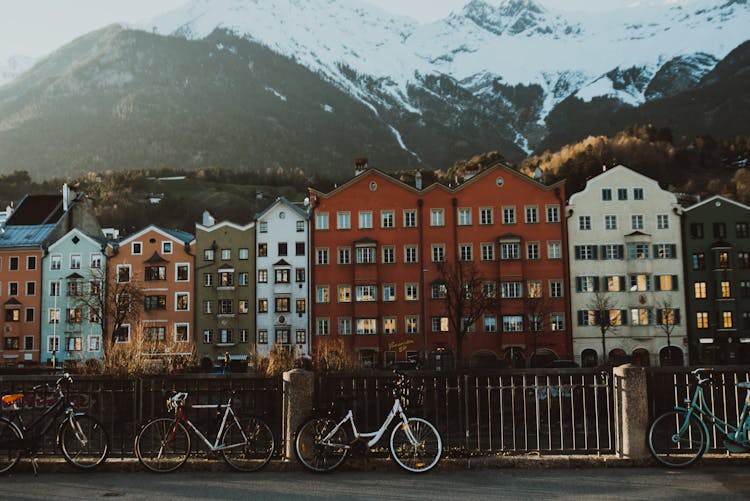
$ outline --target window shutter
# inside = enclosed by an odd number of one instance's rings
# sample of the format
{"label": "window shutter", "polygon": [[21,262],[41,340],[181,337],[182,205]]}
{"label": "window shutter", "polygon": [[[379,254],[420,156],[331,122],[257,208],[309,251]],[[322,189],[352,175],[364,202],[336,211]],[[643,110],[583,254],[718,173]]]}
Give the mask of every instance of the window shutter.
{"label": "window shutter", "polygon": [[582,281],[581,277],[575,277],[576,291],[577,292],[582,292]]}
{"label": "window shutter", "polygon": [[598,276],[594,276],[593,278],[592,276],[593,282],[593,290],[596,292],[600,290],[599,283],[600,285],[600,279]]}
{"label": "window shutter", "polygon": [[593,259],[598,259],[598,250],[597,246],[593,245],[592,248],[593,253],[592,255]]}
{"label": "window shutter", "polygon": [[679,290],[678,281],[678,275],[672,275],[672,290]]}
{"label": "window shutter", "polygon": [[621,312],[620,313],[622,325],[628,325],[628,311],[627,309],[623,309],[619,311]]}
{"label": "window shutter", "polygon": [[584,316],[585,310],[578,310],[577,313],[578,325],[580,326],[585,325],[584,320]]}
{"label": "window shutter", "polygon": [[656,275],[655,278],[655,285],[654,290],[659,291],[661,290],[661,284],[660,275]]}
{"label": "window shutter", "polygon": [[676,244],[670,244],[669,246],[670,252],[670,256],[672,259],[676,259],[677,256],[676,251]]}
{"label": "window shutter", "polygon": [[575,259],[580,259],[581,255],[581,250],[580,246],[577,245],[574,247]]}
{"label": "window shutter", "polygon": [[675,325],[679,325],[681,321],[680,320],[680,311],[679,309],[675,309],[674,312],[674,323]]}

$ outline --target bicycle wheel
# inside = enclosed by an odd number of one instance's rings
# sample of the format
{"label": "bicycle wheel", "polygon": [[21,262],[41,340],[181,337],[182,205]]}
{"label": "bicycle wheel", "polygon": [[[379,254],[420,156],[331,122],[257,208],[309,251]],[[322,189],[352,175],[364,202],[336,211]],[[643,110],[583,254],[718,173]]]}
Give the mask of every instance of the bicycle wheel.
{"label": "bicycle wheel", "polygon": [[687,412],[674,410],[663,414],[654,420],[649,430],[648,437],[648,446],[653,457],[663,465],[676,468],[689,466],[698,460],[704,452],[707,444],[707,438],[704,427],[698,418],[691,414],[689,420],[686,424]]}
{"label": "bicycle wheel", "polygon": [[82,469],[93,469],[106,460],[109,450],[109,444],[108,435],[102,424],[92,416],[85,414],[78,414],[70,417],[63,422],[58,431],[58,441],[64,457],[67,462],[73,466]]}
{"label": "bicycle wheel", "polygon": [[4,418],[0,418],[0,473],[4,473],[10,470],[18,463],[23,449],[21,442],[23,435],[16,425]]}
{"label": "bicycle wheel", "polygon": [[441,457],[442,451],[442,441],[439,433],[431,423],[421,418],[408,418],[408,426],[402,422],[395,426],[392,432],[390,440],[390,449],[393,459],[404,469],[416,473],[429,471],[437,464]]}
{"label": "bicycle wheel", "polygon": [[348,435],[345,430],[339,428],[330,440],[330,445],[321,444],[321,440],[329,434],[337,424],[333,419],[323,417],[311,419],[302,425],[298,431],[295,442],[295,453],[299,461],[306,467],[315,472],[324,472],[333,470],[341,464],[348,454],[349,450],[347,446],[349,442]]}
{"label": "bicycle wheel", "polygon": [[139,433],[135,442],[135,452],[141,464],[151,471],[159,473],[164,473],[176,470],[186,462],[190,454],[191,448],[191,442],[189,434],[185,427],[173,418],[156,418],[146,424]]}
{"label": "bicycle wheel", "polygon": [[239,418],[239,427],[235,420],[226,428],[221,441],[225,445],[241,444],[242,445],[221,450],[223,459],[233,468],[239,471],[248,472],[259,470],[268,463],[274,451],[274,437],[268,425],[258,417]]}

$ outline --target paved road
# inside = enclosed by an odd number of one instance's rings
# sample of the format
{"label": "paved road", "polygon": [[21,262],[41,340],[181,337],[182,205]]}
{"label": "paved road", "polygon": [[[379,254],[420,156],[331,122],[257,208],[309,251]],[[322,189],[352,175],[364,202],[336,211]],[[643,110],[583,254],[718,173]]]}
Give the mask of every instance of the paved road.
{"label": "paved road", "polygon": [[493,500],[514,499],[637,500],[641,499],[678,500],[727,500],[750,499],[750,476],[745,467],[711,467],[676,471],[654,468],[540,469],[461,471],[438,471],[423,475],[414,475],[399,471],[341,471],[331,474],[317,475],[301,471],[272,471],[247,474],[224,472],[205,473],[187,472],[159,475],[142,472],[42,473],[36,478],[26,472],[0,477],[0,500],[94,500],[99,499],[165,501],[172,500],[222,500],[226,499],[277,500],[304,500],[321,499],[344,500]]}

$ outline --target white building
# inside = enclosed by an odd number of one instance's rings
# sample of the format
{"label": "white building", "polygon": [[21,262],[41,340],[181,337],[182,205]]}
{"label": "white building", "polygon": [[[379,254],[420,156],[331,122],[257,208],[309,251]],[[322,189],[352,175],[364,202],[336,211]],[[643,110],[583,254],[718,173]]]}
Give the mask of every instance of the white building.
{"label": "white building", "polygon": [[[674,194],[660,188],[656,181],[619,164],[588,181],[583,191],[570,196],[567,214],[569,247],[573,350],[577,361],[586,367],[601,364],[608,358],[615,362],[631,357],[642,365],[682,364],[686,362],[687,336],[684,322],[685,304],[683,292],[683,258],[681,250],[681,209]],[[603,345],[602,326],[606,331]]]}
{"label": "white building", "polygon": [[311,355],[308,319],[309,296],[308,239],[308,217],[305,210],[281,196],[256,217],[257,272],[256,281],[257,314],[256,325],[256,348],[258,356],[267,356],[275,342],[288,350],[293,350],[298,357],[306,357]]}

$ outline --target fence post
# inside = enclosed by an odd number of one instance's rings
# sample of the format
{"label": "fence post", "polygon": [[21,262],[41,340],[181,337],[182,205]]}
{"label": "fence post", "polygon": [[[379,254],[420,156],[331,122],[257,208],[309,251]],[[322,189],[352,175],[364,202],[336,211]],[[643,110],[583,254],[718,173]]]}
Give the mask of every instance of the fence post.
{"label": "fence post", "polygon": [[315,373],[301,369],[294,369],[283,373],[283,395],[285,435],[285,460],[292,460],[294,456],[294,434],[303,421],[308,418],[313,407]]}
{"label": "fence post", "polygon": [[646,443],[646,438],[648,430],[648,409],[646,372],[644,368],[636,367],[631,364],[626,364],[614,368],[613,373],[615,380],[614,388],[616,392],[615,405],[615,429],[618,453],[627,458],[639,460],[646,459],[649,455]]}

